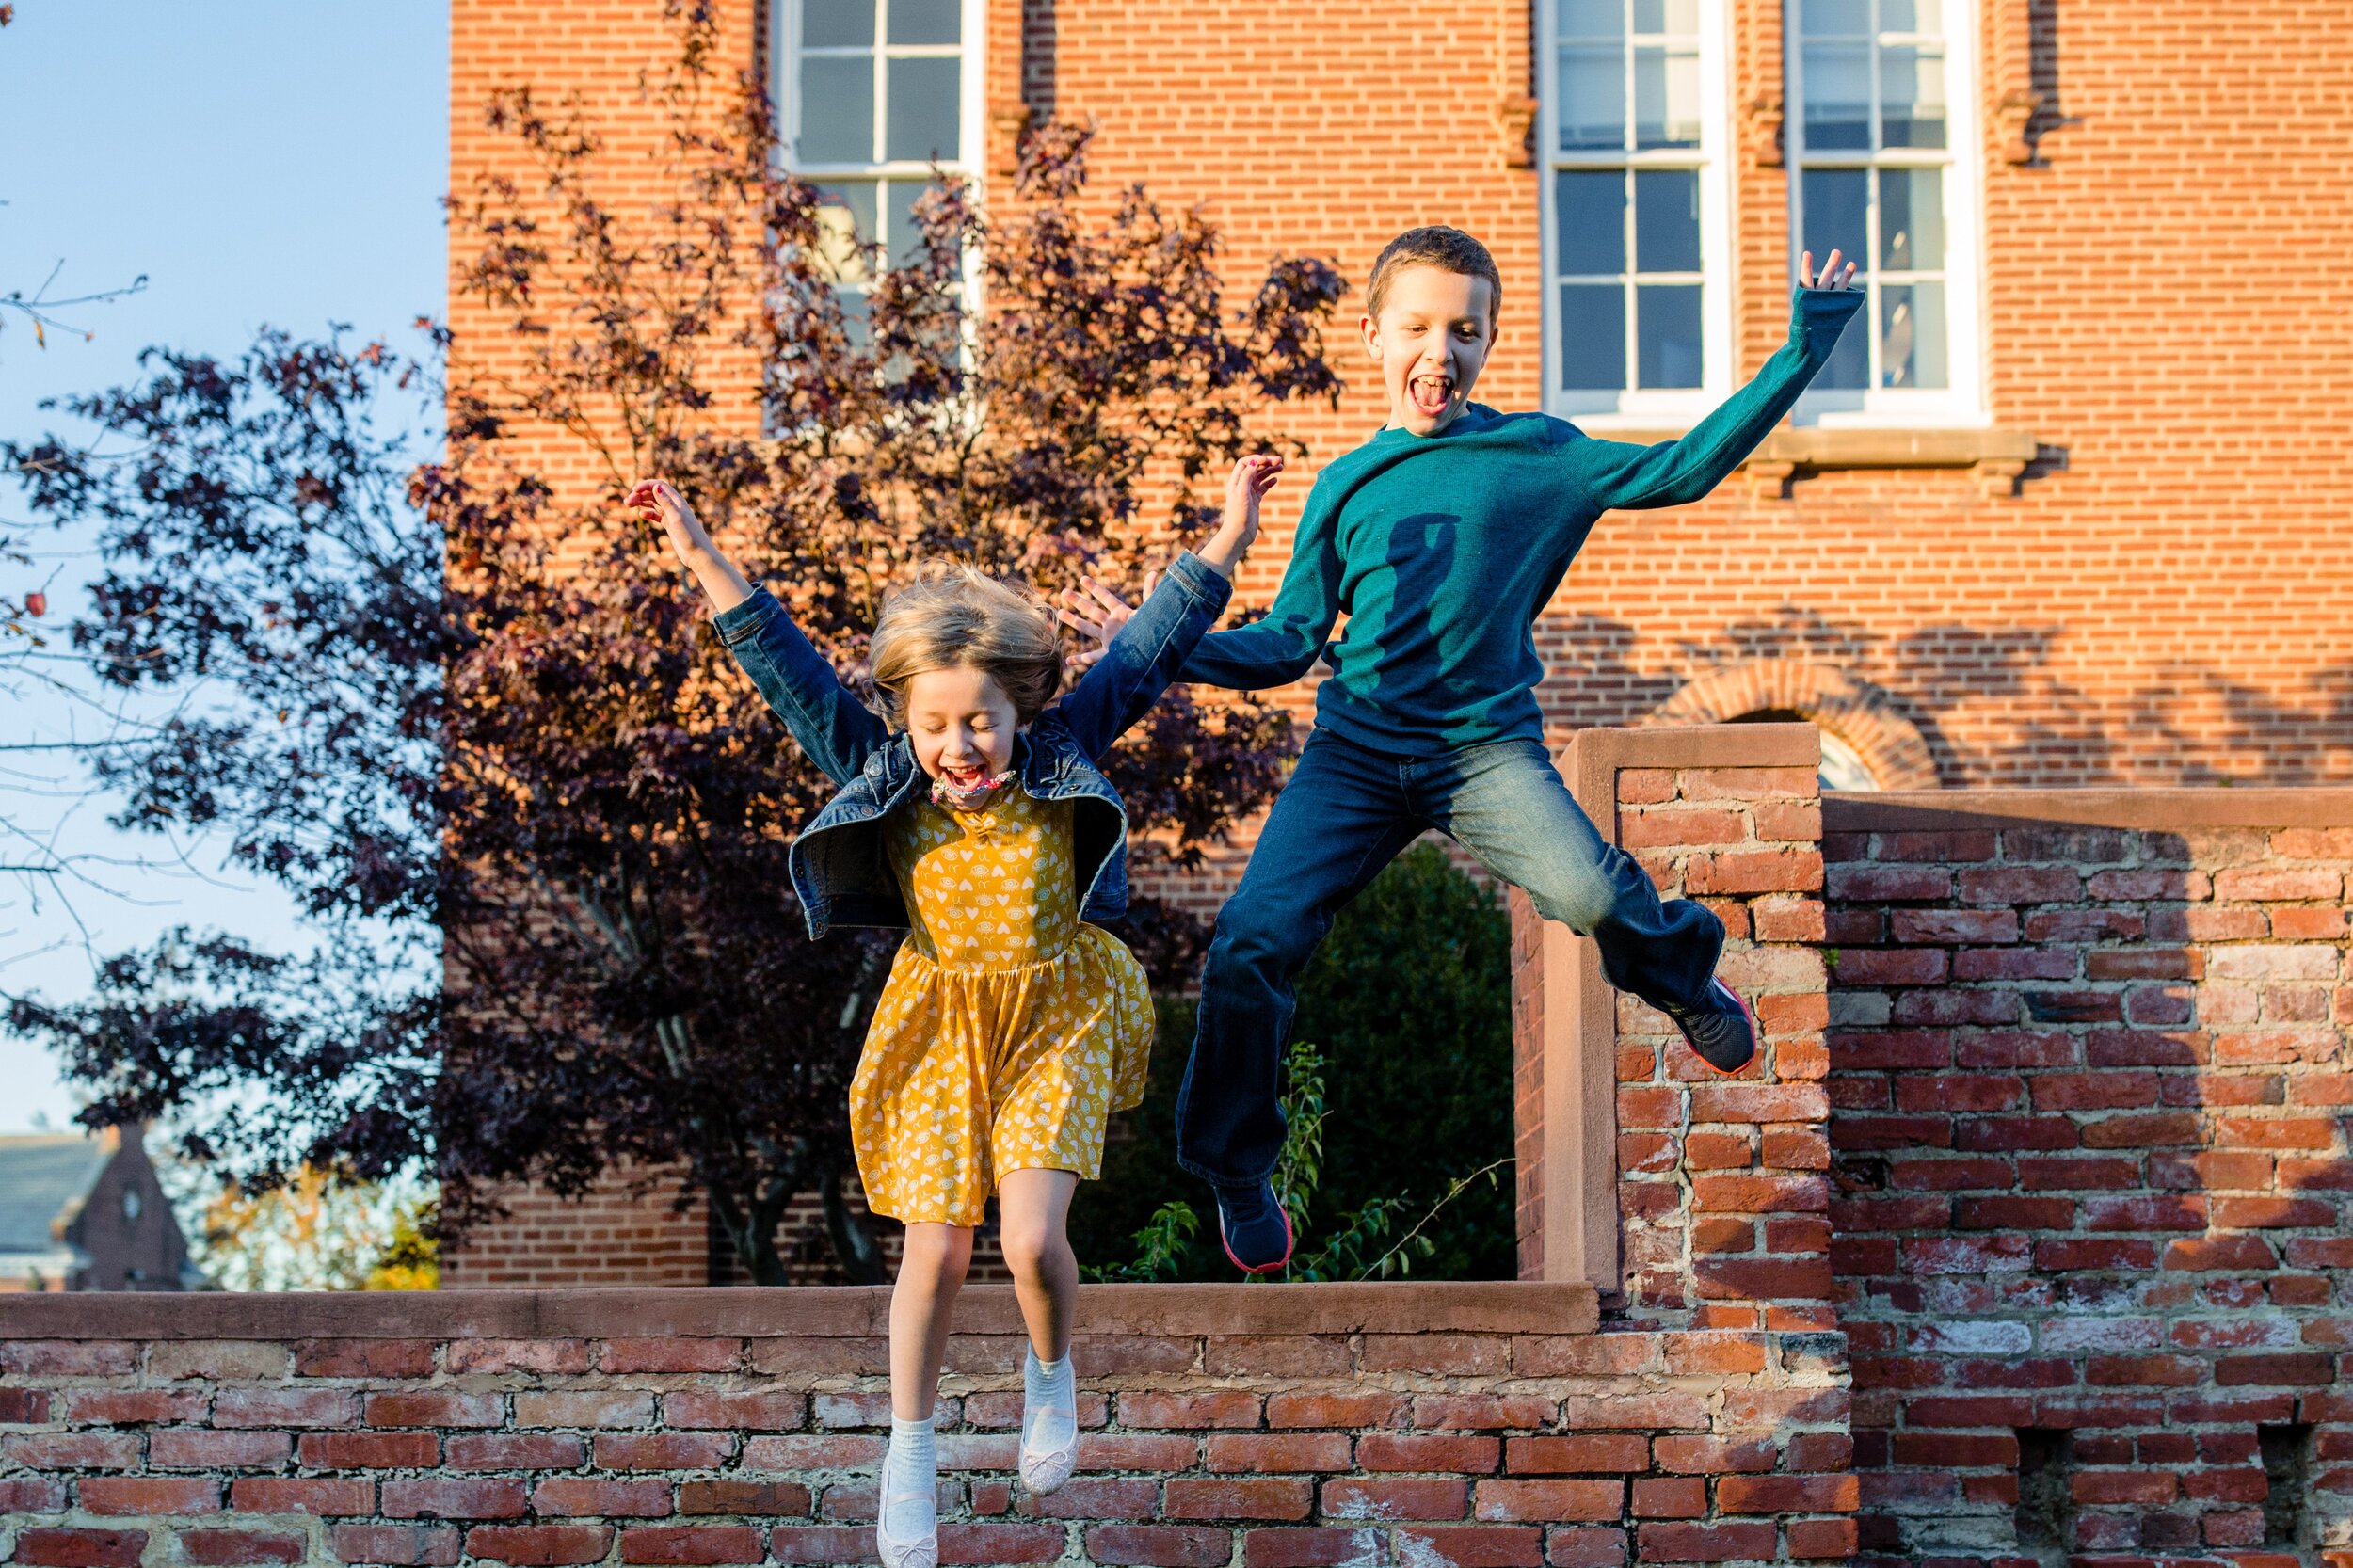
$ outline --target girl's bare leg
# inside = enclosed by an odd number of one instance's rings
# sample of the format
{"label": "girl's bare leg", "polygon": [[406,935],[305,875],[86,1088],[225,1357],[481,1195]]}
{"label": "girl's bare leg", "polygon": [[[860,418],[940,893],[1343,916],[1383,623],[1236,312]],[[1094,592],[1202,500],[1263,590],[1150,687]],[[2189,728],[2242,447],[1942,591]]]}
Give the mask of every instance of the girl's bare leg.
{"label": "girl's bare leg", "polygon": [[1003,1251],[1014,1277],[1032,1347],[1024,1368],[1024,1406],[1019,1462],[1023,1481],[1033,1494],[1050,1493],[1067,1480],[1075,1465],[1078,1440],[1075,1375],[1068,1359],[1078,1284],[1077,1265],[1066,1237],[1067,1211],[1079,1178],[1070,1172],[1034,1169],[1004,1173],[999,1186]]}
{"label": "girl's bare leg", "polygon": [[906,1224],[902,1260],[890,1300],[889,1333],[892,1412],[897,1419],[929,1421],[933,1415],[953,1304],[968,1268],[974,1232],[968,1227],[920,1222]]}
{"label": "girl's bare leg", "polygon": [[1075,1174],[1060,1170],[1025,1169],[1003,1173],[999,1187],[1002,1245],[1035,1355],[1043,1363],[1059,1362],[1070,1345],[1078,1279],[1077,1264],[1067,1238],[1067,1216],[1079,1179]]}

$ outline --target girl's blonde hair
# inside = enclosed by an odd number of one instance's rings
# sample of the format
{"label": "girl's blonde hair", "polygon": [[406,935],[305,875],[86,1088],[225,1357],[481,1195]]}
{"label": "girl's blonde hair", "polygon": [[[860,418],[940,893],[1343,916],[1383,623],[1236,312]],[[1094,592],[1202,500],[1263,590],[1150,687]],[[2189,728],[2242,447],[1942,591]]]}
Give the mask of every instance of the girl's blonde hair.
{"label": "girl's blonde hair", "polygon": [[971,667],[989,675],[1006,691],[1022,724],[1032,720],[1060,691],[1063,672],[1059,631],[1053,615],[1038,600],[965,563],[935,560],[919,564],[913,582],[887,592],[871,642],[870,669],[888,719],[894,728],[905,728],[905,688],[915,675],[942,668]]}

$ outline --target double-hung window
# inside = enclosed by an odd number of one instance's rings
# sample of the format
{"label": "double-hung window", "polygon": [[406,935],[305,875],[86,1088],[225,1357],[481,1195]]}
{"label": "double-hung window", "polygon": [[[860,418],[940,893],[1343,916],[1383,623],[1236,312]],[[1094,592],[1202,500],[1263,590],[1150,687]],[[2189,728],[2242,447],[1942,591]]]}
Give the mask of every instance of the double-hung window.
{"label": "double-hung window", "polygon": [[937,169],[968,176],[980,149],[978,39],[984,0],[781,0],[777,7],[779,113],[792,168],[817,186],[824,200],[828,266],[853,315],[861,313],[870,279],[862,245],[881,245],[887,257],[904,256],[917,236],[911,210]]}
{"label": "double-hung window", "polygon": [[1833,248],[1857,264],[1868,298],[1801,409],[1829,422],[1977,422],[1981,405],[1977,295],[1977,170],[1966,152],[1976,146],[1969,0],[1785,0],[1791,102],[1801,106],[1786,129],[1791,151],[1792,264],[1808,249],[1819,267]]}
{"label": "double-hung window", "polygon": [[1731,323],[1726,156],[1725,0],[1541,0],[1539,52],[1543,112],[1546,405],[1559,413],[1639,423],[1688,422],[1731,391]]}

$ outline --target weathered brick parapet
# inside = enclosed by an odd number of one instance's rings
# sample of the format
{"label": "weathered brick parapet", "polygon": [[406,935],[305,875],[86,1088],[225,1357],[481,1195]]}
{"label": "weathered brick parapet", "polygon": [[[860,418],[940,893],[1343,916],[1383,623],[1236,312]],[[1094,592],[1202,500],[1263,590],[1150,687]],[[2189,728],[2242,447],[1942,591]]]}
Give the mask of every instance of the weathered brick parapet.
{"label": "weathered brick parapet", "polygon": [[1696,1058],[1664,1016],[1607,986],[1591,945],[1536,920],[1523,894],[1513,893],[1522,1272],[1531,1277],[1585,1279],[1638,1320],[1804,1333],[1831,1331],[1824,1029],[1828,1017],[1822,933],[1818,740],[1811,725],[1757,725],[1583,731],[1562,756],[1564,776],[1604,836],[1637,856],[1665,893],[1701,899],[1725,921],[1728,947],[1720,972],[1753,1000],[1764,1038],[1757,1061],[1727,1080]]}
{"label": "weathered brick parapet", "polygon": [[[888,1413],[883,1290],[463,1292],[438,1296],[20,1298],[0,1307],[1,1560],[23,1563],[841,1563],[870,1560],[874,1471]],[[1020,1331],[1010,1290],[977,1287],[962,1302],[943,1401],[943,1561],[967,1563],[1250,1564],[1760,1562],[1846,1558],[1854,1544],[1844,1370],[1833,1337],[1729,1330],[1598,1332],[1594,1292],[1576,1284],[1085,1288],[1075,1352],[1081,1385],[1081,1477],[1039,1506],[1013,1483]]]}
{"label": "weathered brick parapet", "polygon": [[1977,791],[1826,800],[1833,1118],[1839,1311],[1856,1348],[1856,1437],[1865,1501],[1865,1547],[1877,1560],[1973,1562],[2072,1552],[2076,1562],[2353,1563],[2353,1077],[2345,879],[2353,864],[2353,791]]}

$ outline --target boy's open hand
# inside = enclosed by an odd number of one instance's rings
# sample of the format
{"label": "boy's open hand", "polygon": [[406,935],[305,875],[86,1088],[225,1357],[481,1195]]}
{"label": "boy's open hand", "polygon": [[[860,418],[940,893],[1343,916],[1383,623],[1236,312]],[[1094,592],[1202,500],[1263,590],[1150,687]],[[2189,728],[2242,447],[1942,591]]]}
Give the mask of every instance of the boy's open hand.
{"label": "boy's open hand", "polygon": [[[1115,636],[1132,616],[1136,606],[1120,598],[1106,584],[1090,576],[1081,578],[1082,589],[1064,589],[1061,596],[1063,607],[1056,614],[1063,624],[1095,640],[1095,645],[1073,654],[1067,662],[1074,672],[1084,670],[1099,661]],[[1158,572],[1147,573],[1138,603],[1150,597],[1158,583]]]}
{"label": "boy's open hand", "polygon": [[[1260,504],[1278,480],[1285,460],[1279,456],[1261,454],[1240,458],[1229,476],[1222,521],[1216,535],[1198,552],[1203,562],[1228,578],[1258,532]],[[1082,589],[1064,589],[1057,615],[1063,624],[1096,640],[1096,646],[1070,656],[1069,664],[1077,671],[1096,664],[1136,609],[1099,580],[1082,577]],[[1138,603],[1151,595],[1158,583],[1157,572],[1146,577]]]}
{"label": "boy's open hand", "polygon": [[1813,254],[1809,249],[1801,256],[1801,286],[1826,291],[1839,291],[1851,287],[1857,264],[1849,261],[1841,270],[1842,251],[1833,248],[1817,279],[1813,266]]}

